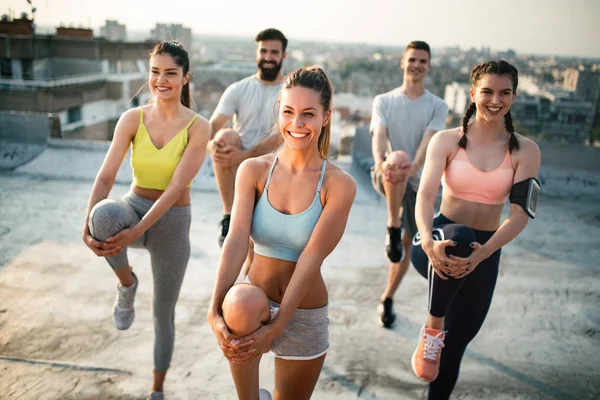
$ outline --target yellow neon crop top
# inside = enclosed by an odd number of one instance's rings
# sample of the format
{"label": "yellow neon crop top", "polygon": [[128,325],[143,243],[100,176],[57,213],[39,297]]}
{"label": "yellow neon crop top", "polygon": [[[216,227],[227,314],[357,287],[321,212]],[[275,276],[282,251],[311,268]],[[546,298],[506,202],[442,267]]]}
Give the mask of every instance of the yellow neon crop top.
{"label": "yellow neon crop top", "polygon": [[[186,147],[188,142],[188,129],[198,116],[197,114],[193,116],[187,125],[179,132],[166,144],[162,148],[157,149],[151,140],[149,133],[143,121],[143,110],[140,108],[140,120],[136,134],[131,145],[132,152],[131,159],[131,164],[133,171],[133,182],[137,187],[150,189],[165,190],[171,179]],[[191,187],[191,181],[187,186]]]}

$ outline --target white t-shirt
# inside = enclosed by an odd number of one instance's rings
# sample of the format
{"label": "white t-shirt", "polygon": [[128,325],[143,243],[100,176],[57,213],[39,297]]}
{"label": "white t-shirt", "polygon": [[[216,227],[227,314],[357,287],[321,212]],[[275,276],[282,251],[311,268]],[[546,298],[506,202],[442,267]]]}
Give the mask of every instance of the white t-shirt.
{"label": "white t-shirt", "polygon": [[269,135],[273,128],[278,114],[277,105],[276,105],[282,83],[271,85],[265,85],[259,81],[255,74],[230,85],[223,94],[214,112],[215,115],[219,114],[229,116],[233,116],[233,129],[240,135],[242,142],[242,146],[246,149],[257,143],[261,139]]}
{"label": "white t-shirt", "polygon": [[[370,126],[371,133],[379,126],[387,126],[388,136],[393,151],[398,150],[405,151],[413,160],[425,131],[430,130],[439,131],[445,129],[445,123],[448,112],[448,108],[442,99],[426,90],[422,96],[412,101],[399,87],[390,91],[376,96],[373,102],[373,108]],[[420,171],[409,178],[409,184],[417,191],[421,175]]]}

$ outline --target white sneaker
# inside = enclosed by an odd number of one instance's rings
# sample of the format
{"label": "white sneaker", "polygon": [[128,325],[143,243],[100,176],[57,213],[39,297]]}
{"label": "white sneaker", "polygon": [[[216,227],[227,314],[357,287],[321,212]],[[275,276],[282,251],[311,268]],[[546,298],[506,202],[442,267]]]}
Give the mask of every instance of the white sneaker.
{"label": "white sneaker", "polygon": [[272,400],[272,397],[269,391],[265,389],[260,388],[259,391],[259,400]]}
{"label": "white sneaker", "polygon": [[138,284],[138,277],[132,272],[135,281],[133,285],[129,287],[125,287],[118,283],[117,288],[117,293],[113,307],[113,321],[116,328],[120,330],[127,330],[132,324],[135,317],[134,302]]}

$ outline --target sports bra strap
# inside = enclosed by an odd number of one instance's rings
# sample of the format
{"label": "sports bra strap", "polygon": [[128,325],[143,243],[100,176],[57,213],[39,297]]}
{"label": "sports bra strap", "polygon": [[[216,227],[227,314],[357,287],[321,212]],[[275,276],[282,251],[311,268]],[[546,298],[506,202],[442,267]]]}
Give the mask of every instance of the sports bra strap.
{"label": "sports bra strap", "polygon": [[140,106],[140,124],[143,124],[143,110]]}
{"label": "sports bra strap", "polygon": [[[326,160],[323,160],[323,163],[321,171],[320,177],[317,188],[317,193],[320,193],[325,173],[326,167]],[[273,170],[277,161],[277,155],[276,155],[268,175],[264,190],[268,189]]]}
{"label": "sports bra strap", "polygon": [[267,180],[265,186],[265,191],[268,189],[270,181],[274,167],[277,161],[278,155],[276,154],[273,162],[269,172]]}
{"label": "sports bra strap", "polygon": [[325,173],[326,167],[326,160],[323,160],[323,164],[322,166],[320,178],[317,188],[317,193],[320,193],[321,188]]}

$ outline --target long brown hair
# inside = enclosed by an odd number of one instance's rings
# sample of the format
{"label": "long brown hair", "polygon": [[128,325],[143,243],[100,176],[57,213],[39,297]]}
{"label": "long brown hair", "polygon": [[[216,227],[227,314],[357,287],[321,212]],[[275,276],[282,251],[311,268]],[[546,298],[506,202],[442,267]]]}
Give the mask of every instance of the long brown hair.
{"label": "long brown hair", "polygon": [[[314,90],[320,94],[320,102],[325,112],[331,109],[332,105],[333,87],[327,75],[320,66],[315,65],[297,68],[285,77],[281,91],[298,86]],[[322,158],[327,158],[330,143],[331,117],[326,125],[322,129],[318,141],[318,150]]]}
{"label": "long brown hair", "polygon": [[[481,63],[474,67],[470,75],[470,82],[471,88],[475,88],[483,75],[492,74],[502,76],[507,76],[512,82],[512,90],[515,95],[518,84],[518,71],[514,66],[503,60],[497,61],[490,61]],[[459,147],[466,148],[467,144],[467,132],[468,124],[471,118],[476,111],[476,103],[470,102],[462,119],[462,126],[463,134],[458,143]],[[513,149],[519,150],[519,143],[516,137],[510,110],[504,116],[505,127],[510,134],[509,143],[509,152],[512,153]]]}

